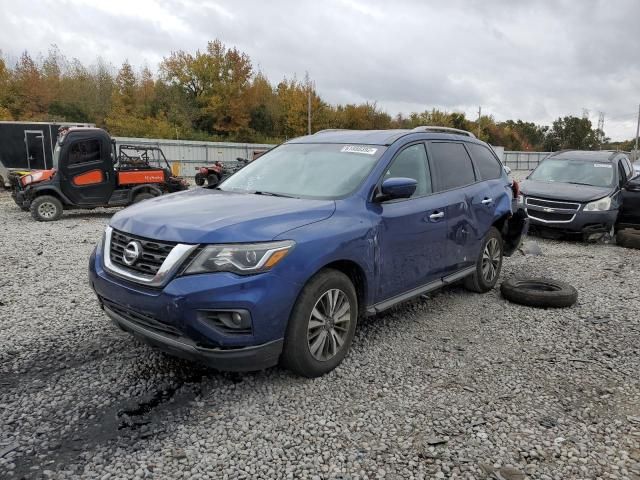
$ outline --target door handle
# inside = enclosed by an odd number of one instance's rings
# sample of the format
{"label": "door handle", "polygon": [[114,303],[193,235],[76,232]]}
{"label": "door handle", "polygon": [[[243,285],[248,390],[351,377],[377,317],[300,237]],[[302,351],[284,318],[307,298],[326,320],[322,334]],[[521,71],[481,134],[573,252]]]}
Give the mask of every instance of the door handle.
{"label": "door handle", "polygon": [[484,205],[489,205],[494,202],[492,198],[486,198],[481,201],[481,203]]}
{"label": "door handle", "polygon": [[445,215],[445,213],[441,211],[442,212],[436,212],[431,214],[429,217],[432,220],[437,220],[443,218]]}

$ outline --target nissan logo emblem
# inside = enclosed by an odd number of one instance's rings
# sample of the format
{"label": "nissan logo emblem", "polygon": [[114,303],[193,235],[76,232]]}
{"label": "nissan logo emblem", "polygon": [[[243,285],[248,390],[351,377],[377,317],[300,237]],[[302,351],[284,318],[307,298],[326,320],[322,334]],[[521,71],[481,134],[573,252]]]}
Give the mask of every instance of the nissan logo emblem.
{"label": "nissan logo emblem", "polygon": [[124,263],[128,266],[132,266],[139,258],[141,254],[142,250],[141,244],[137,241],[130,241],[126,246],[123,252],[122,258]]}

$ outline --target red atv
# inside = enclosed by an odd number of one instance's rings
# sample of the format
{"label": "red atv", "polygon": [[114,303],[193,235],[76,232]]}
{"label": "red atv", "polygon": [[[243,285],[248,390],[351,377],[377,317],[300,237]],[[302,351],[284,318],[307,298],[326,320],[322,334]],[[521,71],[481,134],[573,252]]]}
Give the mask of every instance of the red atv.
{"label": "red atv", "polygon": [[231,163],[235,163],[235,165],[225,165],[219,161],[214,162],[214,164],[210,166],[198,167],[195,168],[197,172],[195,176],[195,181],[196,185],[201,186],[205,185],[205,181],[208,186],[215,186],[223,179],[229,176],[245,166],[248,162],[248,160],[243,158],[238,157],[235,162],[229,162]]}

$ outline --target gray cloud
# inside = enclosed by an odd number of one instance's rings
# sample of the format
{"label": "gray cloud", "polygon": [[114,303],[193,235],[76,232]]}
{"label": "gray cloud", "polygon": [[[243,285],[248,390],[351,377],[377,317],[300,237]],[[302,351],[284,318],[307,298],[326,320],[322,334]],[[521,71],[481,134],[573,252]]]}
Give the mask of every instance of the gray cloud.
{"label": "gray cloud", "polygon": [[605,112],[605,132],[615,139],[631,138],[635,132],[635,114],[640,97],[640,36],[633,34],[640,11],[638,0],[606,0],[513,2],[496,0],[400,1],[331,0],[326,2],[298,1],[203,1],[189,0],[133,1],[115,0],[98,4],[82,0],[19,2],[0,0],[0,48],[7,55],[16,57],[24,50],[45,52],[55,42],[65,54],[91,64],[99,55],[117,66],[127,57],[133,64],[154,66],[172,51],[204,49],[208,40],[216,38],[249,54],[257,67],[273,81],[309,72],[321,95],[330,102],[375,101],[390,113],[420,111],[434,107],[465,112],[472,119],[479,105],[496,119],[519,118],[547,124],[564,114],[581,115],[583,107],[590,110],[595,124],[599,110]]}

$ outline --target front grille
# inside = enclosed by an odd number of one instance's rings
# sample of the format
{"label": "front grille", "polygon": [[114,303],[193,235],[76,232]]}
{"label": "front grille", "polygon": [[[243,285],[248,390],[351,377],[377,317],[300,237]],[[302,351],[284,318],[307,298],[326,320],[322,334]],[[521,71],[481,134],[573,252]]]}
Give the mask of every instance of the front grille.
{"label": "front grille", "polygon": [[525,198],[525,210],[529,217],[535,220],[547,223],[567,223],[572,222],[580,208],[580,203],[545,199],[532,197]]}
{"label": "front grille", "polygon": [[543,199],[539,198],[527,197],[526,200],[526,204],[528,207],[551,208],[557,209],[570,210],[575,212],[579,210],[580,206],[580,203],[558,201],[554,200]]}
{"label": "front grille", "polygon": [[529,215],[531,218],[543,220],[550,222],[568,222],[572,220],[575,214],[548,212],[541,211],[535,210],[537,211],[529,211]]}
{"label": "front grille", "polygon": [[[112,262],[125,269],[154,276],[158,271],[166,258],[176,244],[171,242],[163,242],[144,238],[121,232],[114,229],[111,236],[111,240],[110,257]],[[139,258],[133,265],[127,265],[123,259],[123,253],[128,243],[135,240],[143,247]]]}
{"label": "front grille", "polygon": [[181,332],[173,326],[164,323],[148,315],[131,309],[113,302],[103,297],[99,298],[104,306],[121,317],[144,328],[150,329],[165,334],[169,334],[175,336],[181,336]]}

